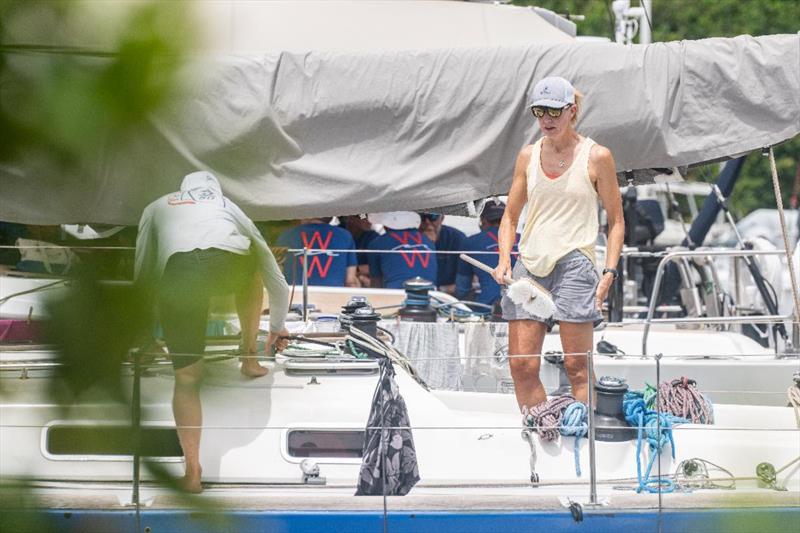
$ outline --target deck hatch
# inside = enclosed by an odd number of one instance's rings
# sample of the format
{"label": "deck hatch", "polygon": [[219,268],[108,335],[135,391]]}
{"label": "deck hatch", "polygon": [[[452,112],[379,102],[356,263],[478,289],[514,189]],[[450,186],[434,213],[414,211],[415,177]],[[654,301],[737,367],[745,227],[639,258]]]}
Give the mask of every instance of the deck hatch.
{"label": "deck hatch", "polygon": [[[48,427],[45,442],[47,453],[53,456],[129,456],[133,454],[130,425],[54,425]],[[174,427],[141,427],[142,456],[151,457],[182,457],[183,453]]]}
{"label": "deck hatch", "polygon": [[288,451],[289,456],[299,458],[361,458],[365,435],[364,430],[349,430],[304,429],[300,430],[290,430],[287,437]]}

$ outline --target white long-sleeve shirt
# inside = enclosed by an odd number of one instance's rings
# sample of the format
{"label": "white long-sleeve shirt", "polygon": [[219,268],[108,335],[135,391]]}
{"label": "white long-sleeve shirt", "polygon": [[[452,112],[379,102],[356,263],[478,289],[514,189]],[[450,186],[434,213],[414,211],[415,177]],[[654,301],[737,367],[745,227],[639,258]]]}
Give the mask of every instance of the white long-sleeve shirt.
{"label": "white long-sleeve shirt", "polygon": [[134,279],[138,283],[154,286],[161,277],[169,258],[175,253],[214,248],[242,255],[255,254],[263,283],[268,292],[270,313],[270,332],[279,332],[283,327],[288,308],[288,285],[270,249],[254,224],[237,205],[223,195],[218,181],[211,173],[203,171],[186,175],[179,191],[163,196],[147,206],[141,216],[136,246]]}

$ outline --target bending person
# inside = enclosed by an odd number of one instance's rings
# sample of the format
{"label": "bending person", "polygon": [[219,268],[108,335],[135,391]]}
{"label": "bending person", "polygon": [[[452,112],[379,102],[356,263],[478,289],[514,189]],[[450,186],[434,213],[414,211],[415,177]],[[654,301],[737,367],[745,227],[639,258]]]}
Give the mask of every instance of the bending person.
{"label": "bending person", "polygon": [[[234,294],[242,331],[242,353],[254,356],[263,297],[262,281],[269,294],[270,328],[267,344],[281,349],[286,343],[278,337],[288,334],[283,325],[288,308],[288,286],[268,246],[253,223],[236,205],[223,195],[217,179],[210,172],[195,172],[185,177],[179,191],[163,196],[146,207],[140,220],[135,259],[135,281],[144,289],[155,293],[165,341],[170,352],[175,373],[173,410],[179,438],[184,453],[186,472],[181,484],[189,492],[201,492],[201,468],[199,458],[202,416],[199,388],[203,373],[203,359],[210,298]],[[264,376],[268,371],[253,357],[243,357],[241,372],[250,377]]]}
{"label": "bending person", "polygon": [[[600,309],[617,274],[616,269],[624,239],[624,223],[614,160],[609,150],[577,132],[575,126],[581,103],[580,95],[566,79],[551,76],[535,84],[532,109],[544,137],[521,150],[517,158],[506,210],[501,222],[498,235],[499,261],[494,275],[499,284],[507,274],[517,279],[527,275],[551,291],[556,307],[555,315],[550,319],[531,315],[504,295],[502,299],[503,318],[509,321],[509,355],[529,356],[509,359],[518,403],[522,411],[546,401],[546,394],[539,376],[541,350],[545,334],[558,322],[563,351],[567,354],[585,353],[593,349],[593,325],[602,319]],[[585,403],[588,395],[587,357],[566,355],[564,364],[576,399]],[[598,214],[598,197],[606,210],[609,227],[606,267],[601,278],[596,272],[594,248],[599,229]],[[520,213],[525,204],[527,213],[519,244],[519,260],[511,271],[511,254]]]}

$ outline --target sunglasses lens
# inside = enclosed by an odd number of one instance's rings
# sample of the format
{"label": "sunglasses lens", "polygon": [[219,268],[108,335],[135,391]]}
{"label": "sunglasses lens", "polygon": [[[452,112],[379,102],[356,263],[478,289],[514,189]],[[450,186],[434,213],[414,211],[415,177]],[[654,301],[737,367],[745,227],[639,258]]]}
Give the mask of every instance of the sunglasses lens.
{"label": "sunglasses lens", "polygon": [[550,117],[555,118],[556,118],[560,117],[562,113],[562,109],[560,108],[547,108],[547,111]]}
{"label": "sunglasses lens", "polygon": [[438,220],[440,216],[439,214],[424,214],[423,217],[424,218],[432,222],[434,222]]}
{"label": "sunglasses lens", "polygon": [[541,107],[532,107],[531,110],[533,114],[536,118],[540,118],[544,116],[545,112],[545,108]]}

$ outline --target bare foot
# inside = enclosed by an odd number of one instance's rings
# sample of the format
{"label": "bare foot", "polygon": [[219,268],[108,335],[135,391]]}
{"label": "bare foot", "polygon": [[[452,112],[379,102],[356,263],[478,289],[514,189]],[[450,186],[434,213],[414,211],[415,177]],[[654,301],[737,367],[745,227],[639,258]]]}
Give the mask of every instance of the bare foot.
{"label": "bare foot", "polygon": [[190,473],[187,469],[186,474],[178,482],[178,486],[184,491],[190,493],[199,494],[203,491],[201,480],[202,471],[200,468],[198,471]]}
{"label": "bare foot", "polygon": [[256,378],[264,376],[269,373],[269,369],[261,366],[257,359],[249,357],[240,358],[241,364],[241,373],[247,377]]}

